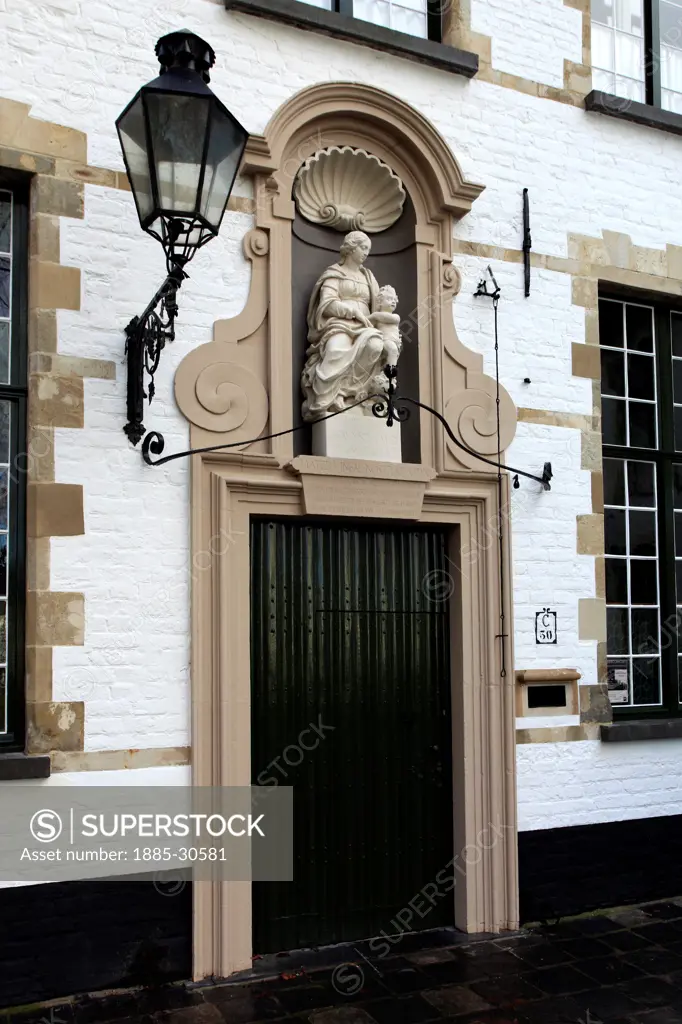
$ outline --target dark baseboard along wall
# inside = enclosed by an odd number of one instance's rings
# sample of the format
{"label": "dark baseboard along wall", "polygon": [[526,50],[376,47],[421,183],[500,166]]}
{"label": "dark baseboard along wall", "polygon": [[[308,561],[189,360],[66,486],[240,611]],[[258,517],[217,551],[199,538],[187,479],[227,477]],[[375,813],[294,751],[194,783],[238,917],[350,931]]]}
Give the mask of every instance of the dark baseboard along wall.
{"label": "dark baseboard along wall", "polygon": [[682,895],[682,815],[677,815],[519,833],[520,909],[522,923],[550,920],[594,910]]}
{"label": "dark baseboard along wall", "polygon": [[153,986],[191,977],[192,911],[191,884],[161,880],[155,881],[103,881],[56,883],[0,890],[0,1008],[24,1006],[34,1002],[103,989],[141,985]]}

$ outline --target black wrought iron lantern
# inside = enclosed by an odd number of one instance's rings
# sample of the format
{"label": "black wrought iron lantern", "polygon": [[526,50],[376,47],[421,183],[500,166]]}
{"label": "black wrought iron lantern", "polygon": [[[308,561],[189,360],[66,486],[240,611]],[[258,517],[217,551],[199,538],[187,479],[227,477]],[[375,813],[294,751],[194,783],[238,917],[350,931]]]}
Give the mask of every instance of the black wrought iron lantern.
{"label": "black wrought iron lantern", "polygon": [[147,397],[151,402],[154,392],[153,379],[165,341],[173,339],[177,310],[176,293],[186,275],[184,268],[198,248],[217,235],[249,134],[208,87],[209,71],[215,61],[214,49],[197,35],[185,30],[167,34],[157,42],[155,51],[161,65],[159,77],[142,87],[118,118],[116,125],[141,227],[160,241],[166,254],[168,277],[140,318],[134,318],[126,329],[128,360],[128,422],[124,430],[135,445],[143,435],[144,371],[151,377]]}
{"label": "black wrought iron lantern", "polygon": [[161,241],[170,263],[184,265],[198,248],[217,235],[248,136],[244,128],[208,87],[209,71],[215,61],[215,53],[209,45],[194,33],[179,31],[163,36],[156,44],[156,53],[161,66],[159,77],[142,87],[117,120],[116,125],[142,229]]}

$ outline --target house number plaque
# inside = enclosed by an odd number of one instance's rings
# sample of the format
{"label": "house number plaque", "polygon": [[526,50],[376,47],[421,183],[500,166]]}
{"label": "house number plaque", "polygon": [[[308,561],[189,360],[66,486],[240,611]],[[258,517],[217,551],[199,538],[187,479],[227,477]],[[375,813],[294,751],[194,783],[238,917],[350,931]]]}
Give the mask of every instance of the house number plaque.
{"label": "house number plaque", "polygon": [[542,645],[549,644],[557,645],[557,613],[547,608],[545,608],[535,614],[535,628],[536,644]]}

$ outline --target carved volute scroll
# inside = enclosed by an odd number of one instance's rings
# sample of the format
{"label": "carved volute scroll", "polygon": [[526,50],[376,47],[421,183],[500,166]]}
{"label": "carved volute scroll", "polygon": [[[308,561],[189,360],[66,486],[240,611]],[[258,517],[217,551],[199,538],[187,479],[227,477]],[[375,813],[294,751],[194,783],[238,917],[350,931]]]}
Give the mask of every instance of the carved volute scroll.
{"label": "carved volute scroll", "polygon": [[[254,228],[245,236],[243,246],[246,258],[250,260],[253,268],[249,299],[241,313],[233,319],[215,322],[213,342],[200,346],[188,354],[177,369],[175,379],[175,396],[179,408],[192,425],[192,447],[201,447],[217,444],[247,441],[267,431],[269,404],[264,378],[267,341],[266,330],[268,268],[266,259],[269,248],[268,232]],[[255,450],[267,450],[260,443]],[[240,445],[232,451],[240,451],[244,447]]]}
{"label": "carved volute scroll", "polygon": [[[302,168],[310,168],[321,152],[363,151],[388,169],[412,199],[416,215],[418,303],[414,311],[397,310],[418,326],[420,399],[443,413],[464,445],[487,457],[495,457],[498,449],[495,381],[483,373],[482,356],[465,348],[456,335],[452,303],[459,289],[459,274],[451,262],[454,221],[468,212],[483,187],[467,180],[445,141],[421,114],[392,95],[364,84],[329,83],[304,89],[289,100],[272,116],[263,136],[249,137],[241,173],[253,177],[256,228],[245,237],[245,252],[253,267],[248,303],[236,318],[215,322],[214,341],[197,349],[184,360],[176,374],[176,393],[179,406],[192,424],[192,446],[237,442],[262,434],[288,430],[295,421],[291,382],[292,364],[291,228],[295,213],[294,187]],[[421,461],[441,475],[474,468],[479,472],[495,472],[451,443],[436,419],[421,413]],[[515,434],[516,412],[509,395],[500,387],[500,448],[503,452]],[[249,447],[249,453],[274,455],[283,466],[293,458],[293,439],[287,435]],[[300,177],[296,198],[301,203]],[[341,211],[341,223],[350,210]]]}
{"label": "carved volute scroll", "polygon": [[[481,455],[496,458],[498,449],[496,398],[496,382],[483,372],[483,357],[464,346],[457,335],[453,317],[453,302],[461,287],[461,275],[451,263],[438,258],[435,252],[432,256],[434,281],[440,276],[442,291],[442,342],[444,353],[443,371],[444,415],[455,433],[465,445]],[[516,424],[516,409],[508,393],[500,386],[500,450],[504,451],[513,440]],[[469,468],[481,470],[485,465],[456,446],[448,436],[444,434],[446,447],[452,457]]]}

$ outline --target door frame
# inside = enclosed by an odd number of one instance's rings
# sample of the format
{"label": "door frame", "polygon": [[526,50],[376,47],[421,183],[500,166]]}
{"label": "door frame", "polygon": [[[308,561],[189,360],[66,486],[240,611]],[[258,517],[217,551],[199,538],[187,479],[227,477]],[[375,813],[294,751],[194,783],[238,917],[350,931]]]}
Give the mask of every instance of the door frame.
{"label": "door frame", "polygon": [[[330,474],[332,460],[302,457],[285,466],[272,455],[212,453],[192,457],[192,684],[193,784],[200,786],[251,785],[250,572],[250,516],[319,518],[320,499],[337,512],[335,523],[352,514],[353,502],[343,502],[351,476],[375,497],[376,520],[448,527],[454,592],[450,602],[455,878],[454,921],[465,932],[497,932],[518,927],[518,904],[513,663],[508,531],[508,516],[499,516],[497,478],[471,472],[443,478],[424,467],[344,459],[336,477]],[[194,883],[194,978],[223,977],[252,966],[251,883],[202,881]],[[501,586],[498,524],[503,526],[503,591],[507,676],[501,676],[500,607]],[[510,507],[506,475],[502,482],[502,508]]]}

